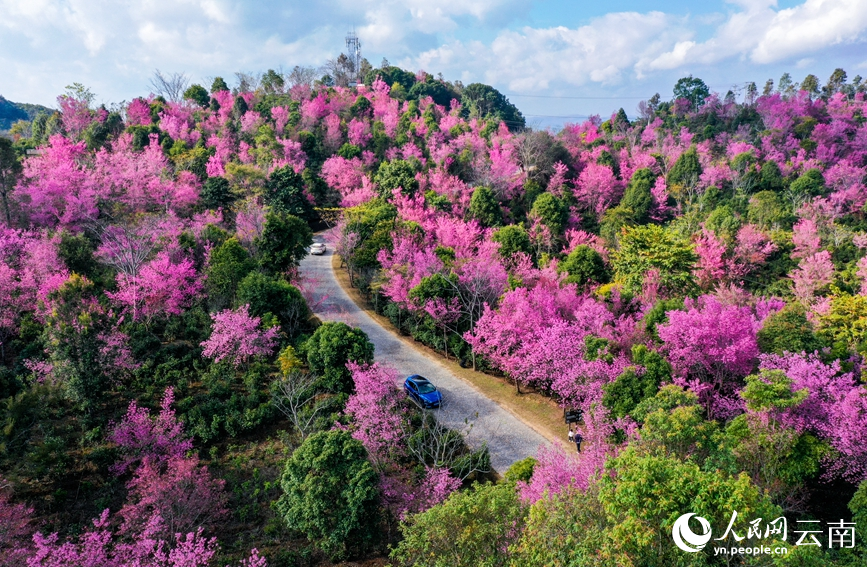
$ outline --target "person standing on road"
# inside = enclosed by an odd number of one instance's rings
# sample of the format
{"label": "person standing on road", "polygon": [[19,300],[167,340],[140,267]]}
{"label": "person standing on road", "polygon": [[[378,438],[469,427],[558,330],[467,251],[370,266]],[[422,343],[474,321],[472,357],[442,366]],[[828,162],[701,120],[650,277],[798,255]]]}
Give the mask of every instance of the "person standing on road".
{"label": "person standing on road", "polygon": [[574,441],[574,434],[572,426],[570,424],[568,434],[568,439],[570,443],[573,443]]}
{"label": "person standing on road", "polygon": [[577,433],[576,431],[573,438],[576,445],[577,451],[579,454],[581,451],[581,444],[583,440],[583,438],[578,431]]}

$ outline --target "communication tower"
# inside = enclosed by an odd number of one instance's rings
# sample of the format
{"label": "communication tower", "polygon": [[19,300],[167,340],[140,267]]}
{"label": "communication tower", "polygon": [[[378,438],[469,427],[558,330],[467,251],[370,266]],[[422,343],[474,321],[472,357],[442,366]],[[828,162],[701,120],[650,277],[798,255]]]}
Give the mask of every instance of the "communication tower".
{"label": "communication tower", "polygon": [[347,33],[346,40],[347,56],[352,61],[353,69],[353,75],[350,81],[350,86],[356,86],[363,79],[360,76],[360,67],[362,58],[361,51],[361,42],[354,30]]}

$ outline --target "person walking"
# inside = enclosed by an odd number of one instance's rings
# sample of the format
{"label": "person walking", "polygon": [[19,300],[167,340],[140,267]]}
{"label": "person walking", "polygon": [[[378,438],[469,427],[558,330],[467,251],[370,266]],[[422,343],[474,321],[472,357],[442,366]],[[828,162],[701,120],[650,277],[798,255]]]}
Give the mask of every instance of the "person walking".
{"label": "person walking", "polygon": [[575,432],[573,439],[576,445],[577,451],[579,453],[581,453],[581,444],[583,440],[583,438],[580,434],[579,432]]}
{"label": "person walking", "polygon": [[572,426],[570,425],[568,433],[568,439],[570,443],[573,443],[574,441],[574,434]]}

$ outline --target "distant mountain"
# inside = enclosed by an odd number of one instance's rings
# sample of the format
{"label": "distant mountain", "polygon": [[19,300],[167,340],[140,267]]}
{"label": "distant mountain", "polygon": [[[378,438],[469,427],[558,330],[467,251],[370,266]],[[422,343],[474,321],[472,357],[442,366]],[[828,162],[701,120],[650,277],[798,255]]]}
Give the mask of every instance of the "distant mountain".
{"label": "distant mountain", "polygon": [[35,116],[41,112],[48,114],[52,114],[55,110],[41,105],[25,103],[17,103],[9,101],[0,95],[0,130],[8,130],[17,120],[32,120]]}

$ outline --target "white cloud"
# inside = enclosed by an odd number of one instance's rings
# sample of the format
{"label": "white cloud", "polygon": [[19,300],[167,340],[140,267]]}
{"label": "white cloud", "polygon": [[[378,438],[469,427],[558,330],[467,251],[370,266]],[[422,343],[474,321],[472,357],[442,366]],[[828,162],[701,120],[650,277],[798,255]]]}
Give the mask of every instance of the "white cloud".
{"label": "white cloud", "polygon": [[261,71],[270,67],[320,64],[343,49],[343,35],[354,27],[361,38],[364,52],[375,65],[382,54],[409,69],[421,68],[466,82],[483,81],[511,91],[523,92],[591,85],[614,89],[700,69],[722,72],[727,67],[738,81],[746,69],[757,70],[773,65],[825,65],[833,48],[837,56],[853,42],[864,41],[867,28],[867,0],[805,0],[796,7],[779,10],[776,0],[728,0],[718,11],[693,17],[660,12],[612,12],[575,27],[516,27],[516,22],[525,22],[531,4],[523,0],[322,0],[315,2],[287,0],[0,0],[0,66],[5,72],[0,93],[14,100],[50,103],[66,84],[79,81],[93,88],[105,102],[145,94],[150,73],[157,67],[167,72],[185,71],[196,81],[219,75],[229,77],[236,70]]}
{"label": "white cloud", "polygon": [[547,89],[553,82],[580,85],[590,82],[609,84],[621,81],[625,72],[632,70],[639,74],[640,68],[656,57],[671,44],[690,36],[690,32],[681,26],[681,20],[659,12],[644,14],[625,12],[609,14],[591,21],[589,25],[573,29],[560,26],[541,29],[526,27],[519,31],[503,31],[487,46],[478,42],[466,43],[454,41],[422,53],[413,61],[426,70],[436,71],[461,67],[470,71],[477,79],[496,84],[507,84],[511,90]]}
{"label": "white cloud", "polygon": [[812,52],[829,46],[863,39],[867,23],[867,3],[863,0],[807,0],[804,4],[777,12],[774,18],[752,52],[751,57],[756,63],[767,63]]}
{"label": "white cloud", "polygon": [[[725,61],[764,64],[786,61],[801,56],[799,63],[812,64],[816,58],[804,58],[836,44],[864,40],[867,29],[867,0],[809,0],[794,8],[778,10],[776,0],[728,0],[733,9],[726,15],[713,14],[691,19],[658,12],[640,13],[610,13],[578,28],[557,27],[541,29],[525,28],[520,31],[503,31],[488,45],[453,41],[423,52],[411,61],[428,70],[446,70],[469,69],[474,79],[506,85],[513,90],[545,89],[554,84],[580,86],[590,82],[607,85],[620,83],[629,77],[642,79],[656,73],[680,69],[685,71],[697,66],[716,66]],[[695,39],[698,25],[714,25],[711,38],[700,42]]]}

